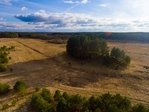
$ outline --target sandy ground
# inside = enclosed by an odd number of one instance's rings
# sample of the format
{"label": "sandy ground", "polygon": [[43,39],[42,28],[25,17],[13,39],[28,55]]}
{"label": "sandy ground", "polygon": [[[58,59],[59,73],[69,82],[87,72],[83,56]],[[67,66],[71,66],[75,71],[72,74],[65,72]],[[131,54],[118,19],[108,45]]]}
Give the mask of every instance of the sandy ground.
{"label": "sandy ground", "polygon": [[[16,50],[11,53],[12,60],[10,62],[9,67],[14,69],[12,71],[8,71],[4,73],[0,73],[0,82],[8,83],[12,85],[18,80],[24,80],[31,87],[41,87],[45,86],[50,88],[52,90],[58,89],[62,91],[66,91],[70,93],[76,94],[78,93],[86,96],[91,95],[98,95],[102,93],[108,92],[115,93],[119,93],[128,97],[135,102],[139,102],[149,104],[149,44],[133,43],[108,42],[110,48],[115,46],[121,48],[127,52],[132,58],[132,62],[128,69],[121,71],[114,71],[98,65],[93,63],[91,64],[88,62],[76,62],[75,60],[68,58],[65,54],[65,45],[61,44],[53,44],[43,40],[27,39],[0,39],[0,45],[6,45],[10,46],[12,45],[16,47]],[[70,64],[67,63],[72,63]]]}

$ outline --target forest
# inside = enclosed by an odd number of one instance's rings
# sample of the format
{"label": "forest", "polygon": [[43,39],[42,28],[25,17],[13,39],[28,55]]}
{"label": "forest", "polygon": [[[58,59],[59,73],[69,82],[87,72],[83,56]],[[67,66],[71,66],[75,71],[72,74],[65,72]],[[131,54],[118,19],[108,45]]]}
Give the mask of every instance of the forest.
{"label": "forest", "polygon": [[118,33],[114,32],[80,32],[76,33],[71,32],[63,33],[65,32],[61,33],[51,32],[52,33],[46,32],[0,32],[0,38],[9,38],[7,37],[14,38],[18,37],[23,38],[23,37],[28,38],[34,38],[45,39],[60,38],[64,40],[65,40],[76,35],[80,35],[84,34],[82,35],[98,36],[107,40],[115,41],[128,42],[136,42],[149,43],[149,33],[145,32],[127,32],[123,33],[119,32]]}

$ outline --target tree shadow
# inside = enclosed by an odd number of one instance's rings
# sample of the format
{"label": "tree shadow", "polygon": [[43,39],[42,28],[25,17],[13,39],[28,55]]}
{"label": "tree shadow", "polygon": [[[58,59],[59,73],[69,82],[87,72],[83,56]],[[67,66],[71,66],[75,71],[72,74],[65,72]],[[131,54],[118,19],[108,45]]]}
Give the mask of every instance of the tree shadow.
{"label": "tree shadow", "polygon": [[96,64],[92,64],[88,62],[84,61],[78,60],[73,59],[67,56],[66,55],[64,52],[53,57],[50,57],[45,59],[28,61],[29,62],[22,62],[11,65],[9,66],[13,69],[12,71],[8,71],[9,76],[3,77],[4,78],[10,79],[8,78],[12,79],[7,81],[12,84],[13,84],[18,80],[24,80],[29,86],[34,87],[40,87],[51,86],[55,84],[61,84],[69,86],[78,87],[84,87],[90,84],[97,83],[97,82],[100,83],[101,81],[101,85],[107,84],[104,81],[108,79],[108,80],[113,78],[114,79],[121,79],[130,77],[129,75],[125,75],[120,72],[121,71],[116,71],[100,66],[99,66]]}

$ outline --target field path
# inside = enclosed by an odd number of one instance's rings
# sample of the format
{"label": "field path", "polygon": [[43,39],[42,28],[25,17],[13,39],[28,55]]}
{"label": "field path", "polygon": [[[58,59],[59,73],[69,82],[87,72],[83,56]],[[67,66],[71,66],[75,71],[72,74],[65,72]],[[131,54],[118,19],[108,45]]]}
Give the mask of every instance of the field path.
{"label": "field path", "polygon": [[46,55],[40,51],[34,48],[29,46],[29,45],[23,43],[23,42],[17,40],[15,41],[22,45],[38,53],[46,57],[50,57]]}
{"label": "field path", "polygon": [[[93,95],[97,95],[108,92],[113,93],[119,93],[130,98],[133,102],[139,102],[149,104],[149,78],[147,69],[146,69],[149,64],[148,62],[149,56],[148,52],[149,46],[145,44],[113,43],[109,43],[110,47],[116,46],[122,48],[129,53],[132,58],[132,63],[129,68],[125,71],[119,72],[107,69],[106,68],[85,62],[77,61],[69,58],[64,55],[66,45],[49,43],[43,40],[27,39],[1,39],[1,44],[8,45],[12,45],[16,47],[15,51],[11,53],[12,59],[10,65],[13,69],[12,73],[9,71],[0,74],[0,82],[4,82],[8,83],[12,85],[18,80],[23,80],[31,87],[44,87],[44,86],[48,87],[53,91],[57,89],[62,91],[66,91],[73,94],[81,94],[87,96]],[[141,50],[136,52],[136,48]]]}

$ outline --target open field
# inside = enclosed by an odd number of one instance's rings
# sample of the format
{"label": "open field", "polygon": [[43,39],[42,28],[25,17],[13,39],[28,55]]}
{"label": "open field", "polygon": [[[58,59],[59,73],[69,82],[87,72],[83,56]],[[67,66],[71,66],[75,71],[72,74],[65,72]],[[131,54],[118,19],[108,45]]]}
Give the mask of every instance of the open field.
{"label": "open field", "polygon": [[41,87],[45,86],[50,88],[53,92],[56,89],[74,94],[78,93],[86,96],[91,95],[95,95],[107,92],[115,93],[119,93],[126,96],[130,98],[135,102],[141,102],[149,105],[149,44],[133,43],[108,42],[110,48],[115,46],[123,49],[129,54],[132,59],[132,62],[128,69],[124,71],[116,71],[105,68],[106,67],[97,66],[97,63],[81,62],[76,62],[76,60],[68,58],[65,54],[65,44],[53,44],[48,42],[44,40],[30,39],[6,39],[0,38],[0,45],[6,45],[11,46],[11,45],[15,46],[16,50],[10,53],[12,58],[9,66],[14,69],[12,71],[8,71],[4,73],[0,73],[0,82],[6,82],[4,83],[14,84],[18,80],[24,80],[31,87]]}

